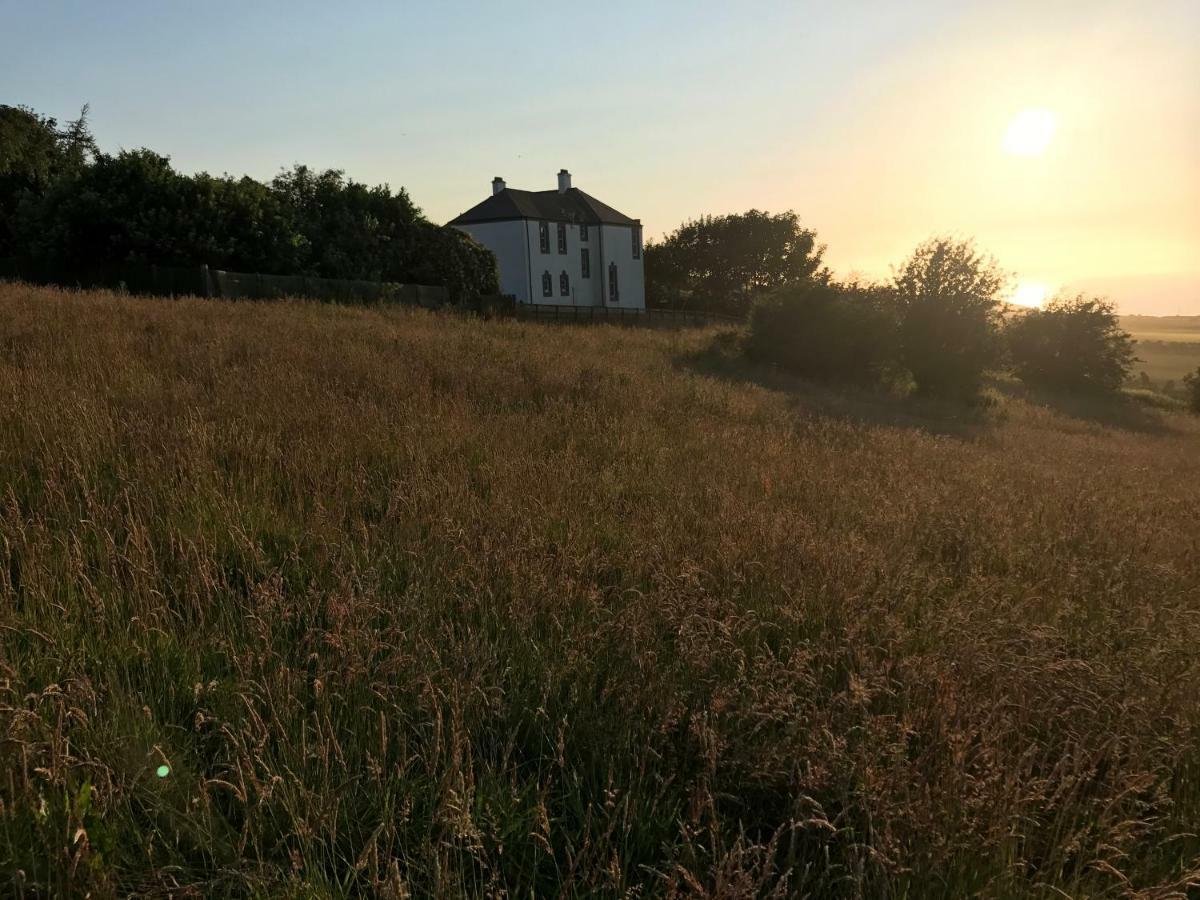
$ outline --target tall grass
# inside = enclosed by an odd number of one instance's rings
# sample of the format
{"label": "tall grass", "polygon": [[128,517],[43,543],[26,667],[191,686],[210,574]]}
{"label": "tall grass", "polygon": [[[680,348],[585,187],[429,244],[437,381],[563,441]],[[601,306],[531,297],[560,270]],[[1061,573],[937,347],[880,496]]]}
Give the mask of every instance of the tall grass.
{"label": "tall grass", "polygon": [[689,363],[713,335],[472,321],[416,311],[135,299],[0,284],[0,893],[11,895],[334,896],[1059,896],[1186,895],[1200,868],[1200,426],[1163,412],[1152,430],[1110,428],[1014,398],[966,431],[870,421],[871,397],[855,394],[852,416],[837,395],[704,373]]}

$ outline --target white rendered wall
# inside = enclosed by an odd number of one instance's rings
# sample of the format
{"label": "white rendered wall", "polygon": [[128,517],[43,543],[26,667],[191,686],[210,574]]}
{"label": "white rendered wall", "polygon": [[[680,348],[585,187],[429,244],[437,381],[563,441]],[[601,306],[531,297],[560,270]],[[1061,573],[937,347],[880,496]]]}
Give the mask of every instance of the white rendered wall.
{"label": "white rendered wall", "polygon": [[[506,221],[500,222],[476,223],[454,226],[472,237],[482,245],[492,251],[497,259],[501,293],[514,295],[522,302],[530,302],[530,287],[528,261],[526,253],[524,221]],[[540,282],[541,268],[537,272],[537,282],[534,286],[535,297],[540,298],[541,289]],[[533,252],[537,251],[535,227]]]}
{"label": "white rendered wall", "polygon": [[[601,278],[598,268],[599,226],[589,226],[589,240],[581,243],[579,226],[568,223],[566,227],[567,235],[567,253],[558,253],[557,222],[548,219],[550,241],[548,254],[540,251],[539,224],[538,220],[529,220],[525,224],[528,233],[533,281],[533,303],[585,306],[603,305]],[[581,248],[589,248],[591,261],[591,278],[583,278]],[[542,275],[547,270],[551,275],[553,293],[552,297],[544,297],[542,291]],[[565,269],[570,279],[570,296],[562,296],[560,288],[560,276]]]}
{"label": "white rendered wall", "polygon": [[[633,228],[629,226],[603,225],[604,268],[603,273],[605,305],[633,309],[645,309],[644,266],[644,252],[635,259],[633,255]],[[609,264],[614,262],[617,266],[617,275],[620,301],[616,304],[608,303]]]}
{"label": "white rendered wall", "polygon": [[[497,259],[502,293],[515,295],[520,302],[582,306],[614,306],[631,309],[645,309],[643,258],[633,258],[633,230],[630,226],[608,225],[589,225],[589,241],[581,242],[581,227],[567,222],[567,253],[558,253],[557,222],[549,219],[549,252],[541,253],[538,220],[517,220],[456,226],[493,252]],[[608,302],[609,265],[612,261],[617,263],[619,301],[616,305]],[[582,277],[582,248],[588,248],[590,256],[590,278]],[[551,274],[552,296],[543,297],[542,276],[547,270]],[[563,270],[569,275],[570,291],[568,296],[562,296],[560,281]]]}

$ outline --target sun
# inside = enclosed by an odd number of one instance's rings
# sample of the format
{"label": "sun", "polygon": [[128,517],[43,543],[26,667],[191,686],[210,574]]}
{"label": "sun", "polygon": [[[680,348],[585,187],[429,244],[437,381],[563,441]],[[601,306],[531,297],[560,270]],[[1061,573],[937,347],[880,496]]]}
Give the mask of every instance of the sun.
{"label": "sun", "polygon": [[1054,135],[1057,123],[1056,115],[1050,110],[1038,108],[1031,108],[1020,111],[1011,121],[1004,134],[1003,147],[1009,154],[1025,157],[1033,157],[1041,155],[1048,147]]}
{"label": "sun", "polygon": [[1009,298],[1011,303],[1022,306],[1037,308],[1041,307],[1045,301],[1048,291],[1047,286],[1043,283],[1035,281],[1022,280],[1017,285],[1013,293]]}

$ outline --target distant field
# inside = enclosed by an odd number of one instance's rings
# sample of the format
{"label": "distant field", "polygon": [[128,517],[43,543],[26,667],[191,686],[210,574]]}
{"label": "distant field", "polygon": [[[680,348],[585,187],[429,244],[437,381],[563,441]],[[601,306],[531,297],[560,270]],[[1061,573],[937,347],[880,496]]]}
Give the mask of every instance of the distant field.
{"label": "distant field", "polygon": [[1184,375],[1200,367],[1200,343],[1168,342],[1139,341],[1135,351],[1139,359],[1134,368],[1135,374],[1143,371],[1155,382],[1160,384],[1170,380],[1180,384]]}
{"label": "distant field", "polygon": [[1158,342],[1173,342],[1200,343],[1200,332],[1182,331],[1139,331],[1133,333],[1139,341]]}
{"label": "distant field", "polygon": [[1181,316],[1165,317],[1143,316],[1122,316],[1121,320],[1122,326],[1140,340],[1151,340],[1166,341],[1179,340],[1200,343],[1200,316]]}
{"label": "distant field", "polygon": [[244,897],[865,897],[1186,896],[1200,881],[1200,419],[1117,403],[1028,402],[1009,384],[988,408],[918,404],[867,393],[831,391],[748,369],[719,348],[721,331],[665,332],[479,321],[410,310],[117,297],[0,284],[0,896]]}
{"label": "distant field", "polygon": [[1171,380],[1180,386],[1184,375],[1200,367],[1200,316],[1153,317],[1147,316],[1126,316],[1121,319],[1122,326],[1139,342],[1136,351],[1139,361],[1135,366],[1135,375],[1144,372],[1158,387]]}

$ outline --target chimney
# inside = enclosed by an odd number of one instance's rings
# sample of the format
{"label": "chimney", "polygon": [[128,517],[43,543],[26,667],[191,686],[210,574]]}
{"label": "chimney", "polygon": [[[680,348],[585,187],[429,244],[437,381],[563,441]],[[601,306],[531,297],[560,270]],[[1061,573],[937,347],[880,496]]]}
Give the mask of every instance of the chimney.
{"label": "chimney", "polygon": [[558,174],[558,192],[561,194],[566,193],[571,187],[571,175],[564,167]]}
{"label": "chimney", "polygon": [[498,194],[506,189],[506,185],[504,180],[498,176],[492,180],[493,195]]}

